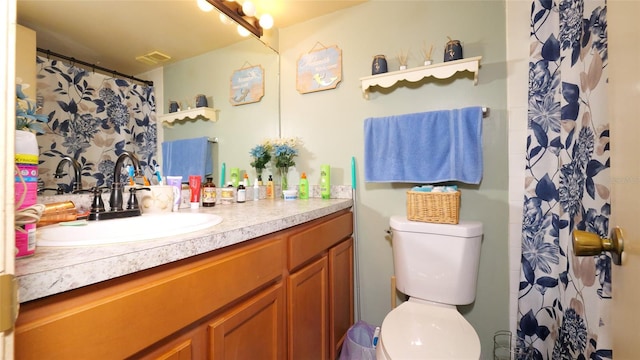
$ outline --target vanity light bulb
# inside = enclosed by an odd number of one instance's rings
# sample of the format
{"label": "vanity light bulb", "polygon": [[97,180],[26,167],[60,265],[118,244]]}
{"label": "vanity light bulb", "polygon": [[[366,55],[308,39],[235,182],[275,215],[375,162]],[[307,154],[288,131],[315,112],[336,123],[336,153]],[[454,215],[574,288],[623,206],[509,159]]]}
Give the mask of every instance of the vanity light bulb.
{"label": "vanity light bulb", "polygon": [[260,26],[264,29],[268,29],[272,28],[274,24],[274,20],[272,16],[269,14],[265,14],[260,17],[259,22]]}
{"label": "vanity light bulb", "polygon": [[228,25],[232,23],[231,19],[229,19],[229,17],[222,13],[220,13],[219,16],[220,21],[225,25]]}
{"label": "vanity light bulb", "polygon": [[214,6],[206,1],[207,0],[197,0],[197,4],[200,9],[205,12],[209,12],[213,10],[214,8]]}
{"label": "vanity light bulb", "polygon": [[240,25],[238,25],[237,28],[238,33],[243,37],[246,37],[250,35],[250,33],[247,29]]}
{"label": "vanity light bulb", "polygon": [[255,16],[256,12],[256,8],[254,4],[251,1],[247,0],[243,3],[242,7],[242,11],[245,15],[250,17]]}

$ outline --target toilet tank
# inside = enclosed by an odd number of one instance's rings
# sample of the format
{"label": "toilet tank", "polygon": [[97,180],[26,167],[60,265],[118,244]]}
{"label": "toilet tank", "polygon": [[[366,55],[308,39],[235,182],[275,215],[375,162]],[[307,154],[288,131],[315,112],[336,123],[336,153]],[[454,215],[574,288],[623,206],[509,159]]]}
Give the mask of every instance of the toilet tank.
{"label": "toilet tank", "polygon": [[453,305],[463,305],[472,303],[475,299],[483,226],[481,222],[466,222],[462,221],[456,225],[409,221],[405,216],[391,216],[390,221],[396,283],[397,289],[406,295],[424,300]]}

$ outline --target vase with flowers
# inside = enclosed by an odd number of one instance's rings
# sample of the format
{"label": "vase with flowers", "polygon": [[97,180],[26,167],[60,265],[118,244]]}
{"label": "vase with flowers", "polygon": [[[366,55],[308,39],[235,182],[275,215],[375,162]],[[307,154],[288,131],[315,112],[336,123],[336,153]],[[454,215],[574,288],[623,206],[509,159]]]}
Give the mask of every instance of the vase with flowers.
{"label": "vase with flowers", "polygon": [[36,223],[42,213],[43,205],[37,205],[38,158],[39,151],[35,133],[45,133],[42,124],[48,122],[48,117],[36,113],[38,106],[23,93],[23,84],[16,84],[16,112],[15,169],[15,199],[16,211],[15,222],[16,258],[32,255],[35,251],[36,243],[35,235],[36,229]]}
{"label": "vase with flowers", "polygon": [[255,170],[258,181],[262,181],[262,173],[265,168],[267,163],[271,160],[271,153],[272,149],[269,141],[264,141],[263,143],[256,146],[250,150],[250,154],[253,160],[250,164]]}
{"label": "vase with flowers", "polygon": [[298,155],[298,151],[296,147],[300,146],[301,142],[299,138],[278,138],[280,139],[275,139],[270,142],[275,166],[278,170],[281,182],[281,190],[288,190],[288,171],[291,166],[295,166],[295,162],[294,158]]}

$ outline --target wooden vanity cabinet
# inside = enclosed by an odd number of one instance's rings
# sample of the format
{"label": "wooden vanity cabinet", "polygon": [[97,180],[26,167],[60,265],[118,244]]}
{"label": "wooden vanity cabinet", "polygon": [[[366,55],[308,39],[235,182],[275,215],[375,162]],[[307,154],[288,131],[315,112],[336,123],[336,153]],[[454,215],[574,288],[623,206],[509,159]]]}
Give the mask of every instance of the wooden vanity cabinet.
{"label": "wooden vanity cabinet", "polygon": [[288,290],[287,312],[288,324],[288,358],[292,360],[303,359],[337,359],[348,328],[353,324],[353,265],[352,212],[347,212],[342,215],[288,237],[288,268],[290,273],[287,284]]}
{"label": "wooden vanity cabinet", "polygon": [[335,359],[347,329],[353,321],[352,213],[346,209],[337,213],[279,232],[208,253],[45,298],[22,303],[15,331],[15,359],[162,359],[181,360],[214,359]]}

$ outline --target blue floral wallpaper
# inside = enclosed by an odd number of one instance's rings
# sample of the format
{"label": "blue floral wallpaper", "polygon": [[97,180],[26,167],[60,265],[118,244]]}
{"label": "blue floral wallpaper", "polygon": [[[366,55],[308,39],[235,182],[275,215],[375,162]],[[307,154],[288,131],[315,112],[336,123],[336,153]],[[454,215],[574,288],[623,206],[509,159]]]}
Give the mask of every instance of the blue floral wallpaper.
{"label": "blue floral wallpaper", "polygon": [[37,136],[40,149],[39,168],[40,180],[46,188],[57,188],[60,184],[68,193],[73,187],[73,169],[65,166],[64,170],[68,175],[61,178],[53,178],[57,165],[64,156],[68,156],[78,161],[82,169],[82,181],[84,190],[96,186],[110,186],[113,181],[113,175],[116,158],[125,150],[135,153],[139,159],[146,176],[150,179],[157,162],[157,126],[155,116],[155,96],[153,87],[132,83],[126,80],[114,78],[58,61],[38,56],[37,61],[37,99],[42,113],[49,116],[45,134]]}
{"label": "blue floral wallpaper", "polygon": [[610,209],[609,128],[607,116],[607,9],[605,0],[533,0],[531,10],[528,128],[526,155],[526,176],[522,231],[521,273],[519,290],[516,359],[609,359],[613,357],[610,338],[611,258],[608,253],[581,258],[574,256],[571,237],[574,229],[585,230],[608,238]]}

